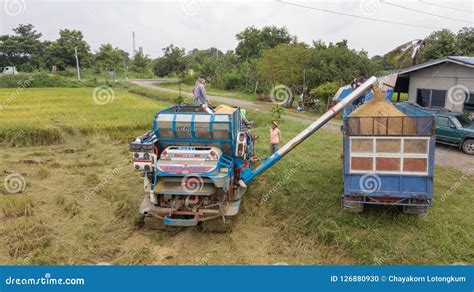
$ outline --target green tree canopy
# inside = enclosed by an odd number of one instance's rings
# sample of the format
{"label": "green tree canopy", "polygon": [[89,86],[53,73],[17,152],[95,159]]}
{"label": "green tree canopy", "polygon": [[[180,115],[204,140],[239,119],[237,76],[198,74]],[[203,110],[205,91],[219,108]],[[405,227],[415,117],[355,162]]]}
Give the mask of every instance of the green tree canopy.
{"label": "green tree canopy", "polygon": [[167,47],[162,49],[164,54],[162,57],[156,59],[154,63],[153,68],[155,72],[158,76],[164,76],[169,75],[176,72],[182,72],[186,69],[185,54],[185,49],[176,47],[172,44]]}
{"label": "green tree canopy", "polygon": [[464,27],[458,32],[457,37],[457,44],[459,48],[461,54],[465,56],[474,56],[474,27]]}
{"label": "green tree canopy", "polygon": [[37,32],[32,24],[25,25],[21,24],[18,27],[13,29],[14,35],[4,35],[0,36],[0,64],[4,66],[16,66],[23,71],[30,71],[39,67],[45,51],[45,44],[41,42],[40,38],[43,37],[41,33]]}
{"label": "green tree canopy", "polygon": [[64,29],[59,32],[60,37],[54,42],[49,46],[47,52],[48,58],[47,62],[49,66],[54,65],[58,66],[60,70],[64,69],[68,67],[72,67],[76,66],[75,51],[75,47],[77,49],[80,65],[86,67],[90,66],[92,56],[90,50],[90,46],[84,39],[83,35],[81,31],[75,30]]}
{"label": "green tree canopy", "polygon": [[266,26],[261,29],[259,29],[251,25],[235,36],[239,43],[236,48],[236,53],[239,58],[246,60],[253,58],[260,57],[261,53],[263,49],[270,49],[284,43],[296,42],[296,37],[290,35],[286,27],[279,28],[275,26]]}
{"label": "green tree canopy", "polygon": [[460,55],[462,52],[457,41],[457,36],[448,29],[445,29],[431,33],[425,40],[426,44],[423,53],[423,60],[428,60],[440,58],[446,56],[451,56]]}
{"label": "green tree canopy", "polygon": [[111,44],[103,44],[96,53],[95,58],[97,68],[101,71],[104,71],[112,69],[123,68],[124,60],[128,60],[128,53],[118,48],[114,48]]}
{"label": "green tree canopy", "polygon": [[131,62],[132,60],[131,71],[133,71],[139,73],[145,73],[149,71],[151,63],[151,60],[149,56],[144,53],[142,49],[141,49],[136,53],[133,55]]}
{"label": "green tree canopy", "polygon": [[281,44],[272,49],[268,49],[264,50],[261,58],[260,58],[257,66],[258,72],[267,83],[272,84],[273,82],[273,76],[275,79],[275,85],[282,84],[289,86],[296,86],[303,83],[303,73],[306,68],[308,68],[308,63],[311,51],[306,44]]}

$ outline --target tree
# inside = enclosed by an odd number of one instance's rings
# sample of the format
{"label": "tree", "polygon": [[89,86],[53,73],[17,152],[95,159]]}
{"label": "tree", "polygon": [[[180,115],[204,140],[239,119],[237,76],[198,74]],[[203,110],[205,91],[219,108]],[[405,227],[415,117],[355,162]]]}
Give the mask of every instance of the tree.
{"label": "tree", "polygon": [[360,71],[364,71],[368,76],[372,75],[376,75],[379,73],[376,66],[371,61],[368,57],[367,52],[363,51],[357,51],[349,48],[346,40],[334,44],[330,43],[327,45],[321,42],[317,42],[311,51],[307,68],[310,68],[306,71],[308,88],[313,88],[327,82],[337,82],[341,84],[348,84],[354,77],[358,75]]}
{"label": "tree", "polygon": [[114,48],[111,44],[104,44],[100,46],[100,47],[95,56],[96,66],[101,71],[106,71],[112,69],[123,68],[124,60],[128,59],[128,53],[118,48]]}
{"label": "tree", "polygon": [[447,29],[443,29],[432,33],[425,39],[426,45],[423,52],[423,61],[437,59],[446,56],[453,56],[461,54],[461,50],[458,46],[457,39],[456,35]]}
{"label": "tree", "polygon": [[459,31],[457,35],[446,29],[439,30],[432,33],[424,39],[417,39],[403,44],[388,52],[386,55],[388,62],[396,66],[396,68],[402,68],[415,65],[425,61],[439,58],[447,56],[459,55],[474,56],[474,28],[470,27],[464,27]]}
{"label": "tree", "polygon": [[474,56],[474,28],[472,27],[463,27],[457,34],[457,44],[460,50],[460,54],[466,56]]}
{"label": "tree", "polygon": [[290,35],[286,28],[286,27],[279,28],[275,26],[267,26],[262,28],[261,30],[251,26],[236,35],[236,38],[239,42],[236,48],[236,54],[240,59],[245,60],[252,58],[260,57],[261,53],[263,49],[270,49],[284,43],[296,42],[296,37]]}
{"label": "tree", "polygon": [[[268,83],[273,84],[273,78],[275,78],[276,85],[281,84],[294,87],[303,83],[303,72],[308,66],[308,58],[310,54],[310,50],[306,44],[281,44],[272,49],[268,49],[264,50],[262,56],[259,60],[257,67],[258,72],[262,78]],[[270,61],[271,63],[271,70],[270,67]]]}
{"label": "tree", "polygon": [[172,44],[171,45],[163,49],[163,56],[155,60],[153,67],[155,73],[159,76],[166,76],[178,72],[182,72],[186,69],[185,54],[185,49],[176,47]]}
{"label": "tree", "polygon": [[30,71],[40,66],[44,54],[45,46],[41,41],[42,34],[36,31],[33,25],[29,24],[25,25],[21,24],[18,27],[13,29],[14,35],[6,35],[0,36],[0,63],[6,66],[7,65],[17,66],[20,71]]}
{"label": "tree", "polygon": [[389,62],[386,55],[382,56],[378,55],[376,55],[371,58],[371,62],[381,71],[387,71],[395,69],[395,66]]}
{"label": "tree", "polygon": [[49,66],[56,65],[58,69],[62,70],[68,67],[76,67],[75,48],[77,49],[79,60],[82,67],[88,67],[91,62],[90,46],[84,39],[82,32],[75,30],[64,29],[59,31],[60,37],[47,48],[47,62]]}
{"label": "tree", "polygon": [[151,60],[149,56],[145,54],[141,48],[140,48],[138,52],[133,56],[132,61],[131,70],[138,73],[144,73],[148,72],[149,68],[150,68]]}

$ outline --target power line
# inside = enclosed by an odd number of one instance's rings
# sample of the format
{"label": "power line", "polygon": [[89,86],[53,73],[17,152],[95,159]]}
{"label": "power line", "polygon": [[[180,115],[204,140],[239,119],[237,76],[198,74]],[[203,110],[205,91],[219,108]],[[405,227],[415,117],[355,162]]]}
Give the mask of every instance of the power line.
{"label": "power line", "polygon": [[368,17],[352,14],[341,12],[335,11],[319,8],[308,6],[300,4],[283,1],[277,1],[277,2],[294,6],[302,8],[308,9],[330,13],[340,15],[361,19],[368,20],[385,23],[415,27],[421,28],[432,29],[439,29],[441,28],[414,24],[405,23],[401,22],[393,21],[385,19],[381,19]]}
{"label": "power line", "polygon": [[470,10],[465,10],[453,7],[446,6],[434,3],[429,2],[422,0],[418,0],[421,2],[425,4],[434,6],[442,8],[449,9],[456,11],[468,13],[474,13],[474,11]]}
{"label": "power line", "polygon": [[428,12],[420,10],[415,9],[408,7],[400,5],[387,2],[383,0],[379,1],[384,4],[400,8],[416,12],[428,15],[446,19],[470,24],[474,24],[473,22],[466,21],[441,15]]}

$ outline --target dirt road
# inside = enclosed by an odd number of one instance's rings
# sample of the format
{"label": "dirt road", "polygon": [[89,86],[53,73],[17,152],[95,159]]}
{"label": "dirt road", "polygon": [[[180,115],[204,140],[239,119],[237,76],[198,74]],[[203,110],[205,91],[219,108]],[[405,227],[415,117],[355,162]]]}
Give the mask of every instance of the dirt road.
{"label": "dirt road", "polygon": [[[470,168],[474,167],[474,156],[465,154],[455,147],[440,145],[436,145],[435,162],[436,165],[452,167],[461,171],[466,172]],[[209,95],[209,98],[213,101],[246,108],[258,110],[268,113],[272,106],[271,104],[267,104],[226,97]],[[130,80],[130,82],[143,87],[160,91],[176,93],[180,92],[174,89],[164,88],[156,85],[157,83],[164,82],[169,82],[170,80],[163,81],[159,80]],[[295,114],[285,115],[284,118],[293,121],[305,124],[309,124],[314,121],[304,116],[299,115]],[[329,122],[322,128],[340,133],[340,125],[335,123]]]}

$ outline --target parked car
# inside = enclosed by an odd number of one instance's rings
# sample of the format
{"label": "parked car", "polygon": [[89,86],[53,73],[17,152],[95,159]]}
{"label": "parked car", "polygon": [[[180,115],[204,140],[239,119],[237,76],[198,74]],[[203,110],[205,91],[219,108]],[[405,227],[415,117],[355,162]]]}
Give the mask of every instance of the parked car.
{"label": "parked car", "polygon": [[474,156],[474,123],[467,118],[461,113],[451,112],[449,111],[429,109],[435,116],[435,128],[436,142],[455,146],[461,148],[463,152]]}
{"label": "parked car", "polygon": [[2,73],[6,75],[14,75],[18,74],[18,72],[16,68],[17,67],[8,66],[3,68]]}

